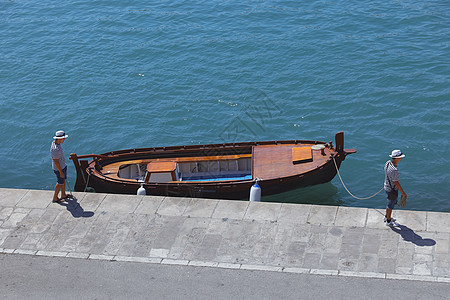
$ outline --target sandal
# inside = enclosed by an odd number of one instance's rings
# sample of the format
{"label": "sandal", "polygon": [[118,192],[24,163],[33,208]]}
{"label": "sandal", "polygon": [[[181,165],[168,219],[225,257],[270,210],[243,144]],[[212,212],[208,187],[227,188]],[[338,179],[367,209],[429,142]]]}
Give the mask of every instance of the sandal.
{"label": "sandal", "polygon": [[55,200],[52,200],[53,203],[58,203],[59,204],[63,202],[65,200],[63,199],[59,199]]}

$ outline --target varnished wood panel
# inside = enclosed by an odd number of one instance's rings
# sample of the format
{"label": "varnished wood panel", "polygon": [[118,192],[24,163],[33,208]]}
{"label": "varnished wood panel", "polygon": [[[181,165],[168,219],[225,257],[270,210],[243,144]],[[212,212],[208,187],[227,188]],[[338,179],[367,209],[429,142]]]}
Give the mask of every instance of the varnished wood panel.
{"label": "varnished wood panel", "polygon": [[[312,155],[313,161],[299,164],[294,164],[292,158],[292,150],[295,146],[297,149],[300,145],[265,145],[263,146],[258,146],[254,147],[253,156],[253,178],[257,177],[264,180],[290,176],[307,172],[312,170],[325,163],[330,154],[330,150],[325,148],[325,155],[322,155],[320,151],[312,151]],[[303,146],[310,149],[311,145],[305,145]]]}

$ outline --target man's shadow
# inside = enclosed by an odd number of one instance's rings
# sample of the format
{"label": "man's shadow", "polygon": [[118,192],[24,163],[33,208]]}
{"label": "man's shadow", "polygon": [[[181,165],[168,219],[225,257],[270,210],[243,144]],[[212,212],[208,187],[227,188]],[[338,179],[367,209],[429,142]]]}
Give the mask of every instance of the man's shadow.
{"label": "man's shadow", "polygon": [[67,210],[71,213],[74,218],[81,218],[79,217],[88,218],[94,216],[94,212],[89,211],[85,211],[77,201],[77,199],[74,195],[70,197],[66,198],[64,202],[60,203],[61,206],[65,206]]}
{"label": "man's shadow", "polygon": [[391,227],[392,230],[402,236],[403,240],[410,242],[418,246],[434,246],[436,243],[436,241],[432,239],[423,239],[420,235],[416,234],[413,230],[404,225],[398,224],[399,225],[395,227]]}

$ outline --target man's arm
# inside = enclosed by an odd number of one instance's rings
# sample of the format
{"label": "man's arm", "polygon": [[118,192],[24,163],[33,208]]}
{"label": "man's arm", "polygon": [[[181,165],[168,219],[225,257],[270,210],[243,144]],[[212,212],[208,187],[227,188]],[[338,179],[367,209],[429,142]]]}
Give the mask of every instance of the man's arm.
{"label": "man's arm", "polygon": [[396,186],[401,193],[401,194],[406,196],[406,194],[402,188],[399,182],[400,181],[394,181],[395,186]]}
{"label": "man's arm", "polygon": [[60,177],[63,178],[65,178],[64,173],[60,166],[59,159],[53,159],[54,162],[56,167],[60,173]]}

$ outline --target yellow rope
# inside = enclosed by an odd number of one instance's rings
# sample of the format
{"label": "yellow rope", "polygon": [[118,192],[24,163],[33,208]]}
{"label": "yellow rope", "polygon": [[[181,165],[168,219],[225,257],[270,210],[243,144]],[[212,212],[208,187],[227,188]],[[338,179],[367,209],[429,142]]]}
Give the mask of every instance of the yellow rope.
{"label": "yellow rope", "polygon": [[364,200],[369,199],[376,196],[377,195],[382,191],[385,189],[383,188],[379,191],[373,195],[368,197],[361,198],[361,197],[354,196],[348,189],[344,183],[341,176],[336,162],[334,157],[333,155],[333,159],[337,172],[337,173],[342,184],[346,190],[350,195],[356,199],[360,200]]}

